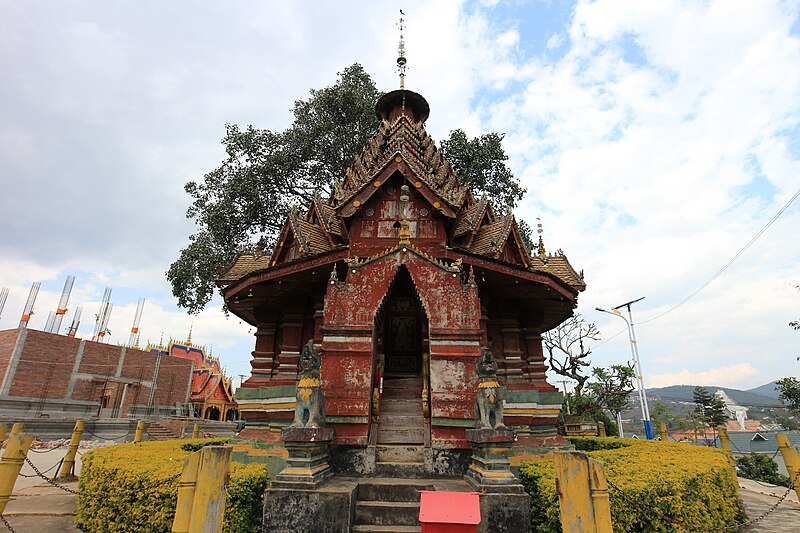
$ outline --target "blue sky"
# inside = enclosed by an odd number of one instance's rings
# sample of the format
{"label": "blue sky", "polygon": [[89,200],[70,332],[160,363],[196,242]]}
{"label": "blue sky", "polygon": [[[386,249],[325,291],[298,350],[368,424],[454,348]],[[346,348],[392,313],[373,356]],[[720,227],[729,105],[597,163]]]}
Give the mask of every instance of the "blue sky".
{"label": "blue sky", "polygon": [[31,282],[43,281],[31,327],[42,328],[68,274],[77,276],[69,308],[84,307],[80,336],[90,336],[104,287],[112,286],[111,342],[127,341],[138,297],[147,297],[141,328],[143,341],[185,337],[194,322],[193,340],[214,348],[231,374],[248,373],[253,331],[234,317],[224,317],[217,302],[195,318],[177,308],[163,274],[194,228],[184,215],[189,202],[182,185],[213,169],[225,156],[220,142],[227,122],[280,130],[290,125],[292,101],[335,81],[336,72],[356,61],[362,63],[384,91],[395,88],[398,9],[406,12],[407,86],[425,95],[432,107],[427,129],[438,140],[459,126],[472,135],[494,130],[504,133],[510,165],[528,191],[516,215],[529,221],[541,216],[548,251],[563,250],[576,268],[585,270],[588,290],[580,296],[579,312],[599,325],[605,341],[594,349],[593,362],[601,366],[628,360],[628,345],[621,320],[593,311],[646,295],[634,308],[645,380],[651,386],[681,383],[751,387],[798,371],[800,336],[786,325],[800,316],[799,199],[740,258],[694,298],[660,317],[719,271],[800,189],[800,4],[796,1],[647,2],[616,0],[571,3],[558,1],[462,2],[178,2],[40,2],[29,4],[0,0],[0,143],[0,285],[11,289],[0,319],[0,329],[16,328]]}

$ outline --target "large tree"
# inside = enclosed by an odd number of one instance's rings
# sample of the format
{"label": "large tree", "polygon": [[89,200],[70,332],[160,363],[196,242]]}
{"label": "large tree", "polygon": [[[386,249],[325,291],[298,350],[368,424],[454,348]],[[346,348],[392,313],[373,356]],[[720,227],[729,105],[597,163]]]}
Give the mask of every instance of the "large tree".
{"label": "large tree", "polygon": [[[228,124],[222,141],[227,155],[219,167],[205,175],[202,182],[191,181],[184,186],[192,201],[186,216],[196,222],[197,230],[166,273],[179,304],[190,312],[199,312],[212,299],[217,268],[231,262],[239,246],[247,246],[259,239],[263,246],[271,247],[290,209],[306,206],[316,192],[329,193],[334,181],[341,178],[379,125],[373,108],[380,95],[372,79],[359,64],[354,64],[339,73],[335,85],[318,90],[312,89],[308,100],[297,100],[292,111],[294,119],[292,125],[282,132]],[[477,194],[489,194],[496,207],[509,208],[515,206],[525,192],[506,165],[507,157],[501,145],[502,134],[492,133],[470,140],[462,130],[453,130],[449,139],[442,142],[445,154],[452,162],[462,182],[470,184]]]}
{"label": "large tree", "polygon": [[727,418],[725,411],[725,404],[721,397],[716,394],[710,393],[706,388],[697,386],[693,392],[693,398],[695,405],[695,409],[696,417],[710,428],[714,429],[719,426],[726,424]]}
{"label": "large tree", "polygon": [[588,384],[588,389],[597,404],[611,413],[613,419],[617,420],[620,413],[628,407],[630,394],[634,390],[633,381],[635,374],[632,364],[627,365],[612,365],[608,368],[598,367],[592,369],[592,374],[595,380]]}
{"label": "large tree", "polygon": [[565,321],[557,327],[546,332],[543,336],[543,343],[548,352],[550,367],[555,373],[576,381],[575,396],[581,398],[586,383],[591,377],[587,370],[590,365],[588,357],[592,353],[588,341],[597,341],[600,337],[600,333],[595,324],[586,322],[580,315],[576,314]]}

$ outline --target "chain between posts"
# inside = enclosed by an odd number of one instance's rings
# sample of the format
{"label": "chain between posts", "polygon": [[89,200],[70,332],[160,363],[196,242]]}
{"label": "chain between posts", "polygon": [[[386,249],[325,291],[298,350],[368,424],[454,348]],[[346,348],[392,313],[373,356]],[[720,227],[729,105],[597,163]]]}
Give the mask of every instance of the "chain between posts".
{"label": "chain between posts", "polygon": [[4,515],[0,515],[0,520],[6,527],[11,533],[16,533],[16,531],[9,523]]}
{"label": "chain between posts", "polygon": [[118,496],[131,495],[140,494],[144,492],[148,492],[160,486],[179,478],[180,473],[170,477],[161,480],[148,487],[142,489],[125,491],[118,491],[111,493],[90,493],[82,492],[68,488],[52,479],[45,476],[26,456],[25,460],[37,475],[53,486],[71,494],[92,498],[104,498]]}
{"label": "chain between posts", "polygon": [[[798,472],[783,495],[770,508],[757,518],[751,519],[746,522],[731,526],[713,527],[707,527],[689,523],[670,518],[655,510],[650,508],[645,509],[650,514],[655,514],[658,518],[676,525],[683,526],[695,531],[706,531],[710,532],[719,531],[737,531],[744,527],[752,525],[762,520],[777,509],[789,495],[800,478],[800,472]],[[627,502],[635,507],[640,505],[638,501],[627,496],[624,490],[616,486],[609,478],[608,485],[620,494]]]}

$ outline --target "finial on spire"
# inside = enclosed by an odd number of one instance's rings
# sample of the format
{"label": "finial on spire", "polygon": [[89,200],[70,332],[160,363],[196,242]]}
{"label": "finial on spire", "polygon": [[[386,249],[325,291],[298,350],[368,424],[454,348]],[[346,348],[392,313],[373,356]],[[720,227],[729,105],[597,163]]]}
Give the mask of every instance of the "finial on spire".
{"label": "finial on spire", "polygon": [[404,14],[401,8],[400,13],[400,17],[398,25],[400,32],[400,38],[399,42],[397,63],[400,79],[400,89],[404,89],[404,81],[407,61],[405,55],[405,48],[403,31],[404,29]]}
{"label": "finial on spire", "polygon": [[190,325],[190,327],[188,335],[186,342],[187,346],[191,347],[192,345],[192,336],[193,324],[193,320]]}
{"label": "finial on spire", "polygon": [[543,229],[541,219],[537,216],[537,223],[538,243],[537,247],[540,258],[545,258],[546,256],[545,246],[543,240]]}

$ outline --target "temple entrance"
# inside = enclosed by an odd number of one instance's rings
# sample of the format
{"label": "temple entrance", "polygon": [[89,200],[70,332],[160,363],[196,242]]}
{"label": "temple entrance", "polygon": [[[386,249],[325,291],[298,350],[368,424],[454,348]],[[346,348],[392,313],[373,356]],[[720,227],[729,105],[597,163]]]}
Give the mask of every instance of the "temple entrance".
{"label": "temple entrance", "polygon": [[416,376],[422,374],[423,359],[422,355],[426,344],[424,340],[427,336],[427,319],[411,278],[405,267],[401,267],[398,272],[387,297],[386,314],[383,327],[384,333],[384,373],[387,377],[394,376]]}
{"label": "temple entrance", "polygon": [[417,294],[412,278],[405,267],[401,266],[398,271],[375,322],[376,342],[376,373],[379,377],[373,391],[373,413],[378,421],[372,442],[384,446],[378,449],[378,461],[382,462],[382,454],[388,453],[397,459],[408,454],[420,453],[413,448],[393,449],[393,445],[410,445],[421,446],[429,443],[429,411],[428,407],[429,387],[427,367],[428,327],[426,314]]}

